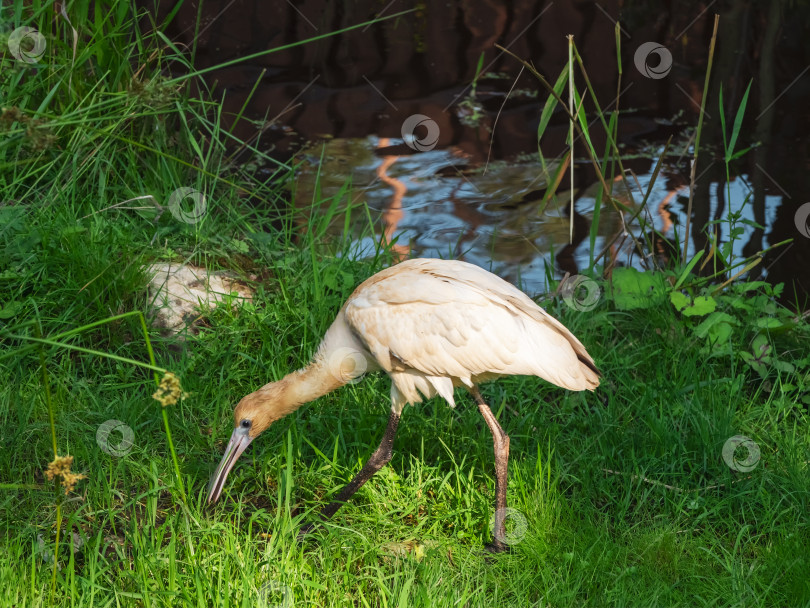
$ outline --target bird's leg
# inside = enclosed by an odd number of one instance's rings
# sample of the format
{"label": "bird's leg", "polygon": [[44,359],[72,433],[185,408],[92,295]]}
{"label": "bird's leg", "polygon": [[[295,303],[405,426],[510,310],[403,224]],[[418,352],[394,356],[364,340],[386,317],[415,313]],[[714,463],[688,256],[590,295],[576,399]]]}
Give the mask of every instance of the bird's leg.
{"label": "bird's leg", "polygon": [[380,444],[358,474],[344,487],[333,501],[322,510],[321,515],[326,519],[330,519],[344,503],[354,495],[356,491],[378,471],[389,462],[392,456],[394,440],[401,416],[392,410],[386,429]]}
{"label": "bird's leg", "polygon": [[[348,501],[355,493],[365,483],[378,471],[390,461],[393,452],[392,448],[398,425],[401,416],[392,410],[384,435],[379,446],[362,468],[360,472],[342,489],[332,502],[327,505],[321,512],[322,519],[330,519],[344,503]],[[314,524],[310,524],[302,528],[300,535],[305,534],[314,528]]]}
{"label": "bird's leg", "polygon": [[506,541],[505,523],[507,503],[506,499],[508,468],[509,444],[509,437],[503,430],[487,404],[483,400],[477,388],[473,387],[471,391],[478,405],[479,410],[484,418],[493,436],[495,463],[495,510],[493,534],[493,541],[485,548],[492,552],[501,552],[510,550]]}

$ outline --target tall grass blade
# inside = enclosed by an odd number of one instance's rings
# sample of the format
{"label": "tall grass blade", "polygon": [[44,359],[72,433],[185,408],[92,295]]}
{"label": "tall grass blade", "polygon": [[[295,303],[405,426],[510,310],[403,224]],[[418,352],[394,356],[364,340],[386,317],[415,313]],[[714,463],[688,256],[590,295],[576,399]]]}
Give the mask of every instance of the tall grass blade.
{"label": "tall grass blade", "polygon": [[[751,86],[753,80],[750,80],[742,99],[735,118],[730,141],[726,150],[726,162],[733,160],[746,152],[747,150],[741,150],[735,154],[734,151],[739,134],[741,130],[744,115]],[[722,118],[723,112],[722,107],[720,112]],[[724,132],[724,140],[725,138],[725,130]]]}
{"label": "tall grass blade", "polygon": [[708,94],[710,78],[713,61],[720,15],[716,14],[715,16],[712,36],[710,44],[709,55],[704,83],[703,92],[694,147],[694,153],[690,176],[690,183],[689,198],[686,216],[683,246],[681,257],[682,261],[687,258],[689,239],[690,241],[691,219],[694,196],[697,164],[700,140],[702,129],[705,105]]}

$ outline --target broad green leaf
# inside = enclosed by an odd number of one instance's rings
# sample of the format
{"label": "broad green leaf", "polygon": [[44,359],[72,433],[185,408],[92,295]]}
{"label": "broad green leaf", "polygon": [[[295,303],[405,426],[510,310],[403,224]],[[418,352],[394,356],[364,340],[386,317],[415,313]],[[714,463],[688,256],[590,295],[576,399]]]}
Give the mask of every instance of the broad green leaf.
{"label": "broad green leaf", "polygon": [[694,329],[695,335],[701,338],[706,338],[714,342],[721,344],[725,343],[731,335],[733,329],[733,325],[737,325],[737,320],[732,316],[723,312],[713,312]]}
{"label": "broad green leaf", "polygon": [[707,333],[707,337],[709,341],[719,345],[726,344],[729,340],[733,332],[733,328],[730,324],[723,322],[712,325],[712,326]]}
{"label": "broad green leaf", "polygon": [[795,367],[791,363],[783,361],[773,360],[772,362],[772,366],[779,371],[787,373],[792,373],[795,371]]}
{"label": "broad green leaf", "polygon": [[734,291],[740,293],[744,293],[761,288],[767,292],[770,286],[771,285],[764,281],[748,281],[734,284]]}
{"label": "broad green leaf", "polygon": [[675,307],[678,312],[682,311],[691,304],[691,300],[688,295],[684,294],[679,291],[671,291],[670,294],[670,301]]}
{"label": "broad green leaf", "polygon": [[716,301],[710,296],[697,296],[694,300],[693,304],[682,312],[686,316],[702,316],[714,312],[716,308]]}
{"label": "broad green leaf", "polygon": [[750,353],[742,351],[744,352],[740,352],[740,356],[743,360],[756,371],[764,378],[767,374],[767,366],[756,358]]}
{"label": "broad green leaf", "polygon": [[779,320],[775,318],[771,317],[764,317],[756,320],[756,326],[760,328],[767,329],[783,328],[783,323]]}
{"label": "broad green leaf", "polygon": [[668,285],[663,274],[657,273],[640,272],[633,268],[615,268],[612,274],[612,297],[617,308],[621,310],[628,310],[651,307],[660,304],[666,300]]}
{"label": "broad green leaf", "polygon": [[240,253],[247,254],[249,251],[249,247],[247,243],[243,240],[234,238],[231,238],[229,242],[230,247],[235,251]]}
{"label": "broad green leaf", "polygon": [[753,340],[751,344],[751,348],[753,355],[760,358],[769,354],[771,347],[769,343],[767,335],[763,333],[759,333]]}
{"label": "broad green leaf", "polygon": [[18,301],[14,301],[5,304],[4,306],[0,306],[0,319],[9,319],[16,315],[22,308],[22,303]]}
{"label": "broad green leaf", "polygon": [[716,301],[710,296],[699,296],[693,300],[688,296],[679,291],[672,291],[670,294],[670,300],[677,310],[686,316],[702,316],[714,312],[717,305]]}

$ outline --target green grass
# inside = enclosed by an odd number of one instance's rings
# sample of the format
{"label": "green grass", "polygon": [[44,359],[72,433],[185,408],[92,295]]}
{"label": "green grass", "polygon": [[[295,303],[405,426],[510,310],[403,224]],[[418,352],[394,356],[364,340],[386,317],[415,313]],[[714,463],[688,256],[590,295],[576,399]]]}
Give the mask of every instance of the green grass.
{"label": "green grass", "polygon": [[[392,461],[326,526],[299,544],[295,534],[359,469],[383,434],[389,406],[389,381],[378,374],[324,397],[274,425],[241,457],[216,508],[205,507],[206,485],[231,431],[233,406],[242,395],[304,364],[353,286],[392,261],[384,250],[371,260],[352,260],[349,243],[324,239],[329,222],[348,221],[347,190],[300,213],[286,210],[288,169],[279,165],[276,180],[261,183],[228,156],[229,135],[220,128],[217,103],[193,98],[158,75],[166,62],[182,59],[159,35],[127,37],[132,15],[122,11],[101,27],[71,14],[73,25],[84,34],[74,61],[67,24],[59,22],[51,40],[56,53],[36,71],[2,58],[3,107],[18,109],[0,145],[0,177],[6,203],[0,212],[0,606],[262,606],[403,606],[810,606],[810,505],[807,324],[775,306],[773,292],[762,286],[713,294],[731,332],[709,344],[697,318],[683,316],[669,302],[632,309],[610,290],[593,311],[580,312],[553,298],[543,304],[585,343],[605,375],[597,395],[570,394],[532,378],[508,378],[482,388],[511,441],[509,503],[527,523],[511,554],[484,556],[493,506],[493,465],[490,433],[470,399],[461,397],[455,411],[436,399],[404,411]],[[254,304],[211,311],[200,334],[182,343],[149,330],[157,367],[175,371],[190,396],[165,410],[172,438],[169,443],[151,369],[123,360],[151,361],[137,314],[57,338],[66,345],[103,352],[103,356],[34,341],[149,307],[143,264],[163,259],[187,260],[257,278]],[[201,221],[188,225],[144,199],[109,209],[123,201],[150,194],[162,205],[181,186],[204,191],[210,204]],[[738,433],[752,438],[761,447],[761,462],[748,474],[730,470],[721,456],[724,443]],[[87,475],[68,496],[42,474],[54,456],[50,411],[59,455],[73,455],[73,470]],[[120,420],[133,430],[133,449],[119,458],[102,451],[96,433],[107,420]],[[716,288],[683,271],[679,285],[695,296]],[[743,356],[765,334],[771,353],[758,364]],[[46,3],[18,22],[43,24],[54,7]],[[185,499],[175,473],[171,444],[177,455]],[[254,150],[255,163],[272,163]]]}

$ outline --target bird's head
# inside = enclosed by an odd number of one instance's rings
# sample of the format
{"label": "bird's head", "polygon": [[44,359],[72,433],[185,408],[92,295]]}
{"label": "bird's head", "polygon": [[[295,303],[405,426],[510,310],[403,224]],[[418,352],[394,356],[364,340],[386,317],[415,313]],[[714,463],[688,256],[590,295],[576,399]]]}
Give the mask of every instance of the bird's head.
{"label": "bird's head", "polygon": [[214,502],[219,498],[228,475],[237,460],[251,442],[273,423],[294,411],[302,405],[346,383],[347,379],[334,372],[333,366],[324,363],[323,359],[318,359],[305,369],[289,374],[277,382],[272,382],[243,398],[236,407],[234,413],[234,429],[222,459],[209,484],[208,503]]}
{"label": "bird's head", "polygon": [[224,455],[209,484],[208,503],[216,502],[221,493],[228,475],[239,457],[254,439],[269,427],[276,420],[280,418],[278,404],[278,391],[274,384],[270,384],[244,397],[237,405],[234,412],[234,429],[225,451]]}

